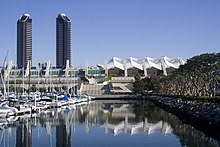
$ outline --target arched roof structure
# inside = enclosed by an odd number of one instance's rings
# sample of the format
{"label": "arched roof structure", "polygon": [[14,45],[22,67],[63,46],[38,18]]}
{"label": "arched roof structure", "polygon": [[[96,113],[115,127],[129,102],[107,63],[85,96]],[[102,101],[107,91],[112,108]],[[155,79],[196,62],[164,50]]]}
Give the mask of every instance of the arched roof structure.
{"label": "arched roof structure", "polygon": [[127,69],[136,68],[140,70],[146,70],[150,68],[154,68],[159,70],[163,70],[165,75],[166,75],[166,71],[164,71],[168,68],[173,68],[178,69],[180,65],[186,64],[185,63],[185,61],[180,57],[174,58],[170,58],[166,56],[164,56],[160,58],[153,58],[149,57],[139,58],[130,57],[128,58],[120,58],[114,57],[109,60],[108,61],[105,65],[99,65],[97,66],[102,67],[106,70],[117,68],[126,71]]}

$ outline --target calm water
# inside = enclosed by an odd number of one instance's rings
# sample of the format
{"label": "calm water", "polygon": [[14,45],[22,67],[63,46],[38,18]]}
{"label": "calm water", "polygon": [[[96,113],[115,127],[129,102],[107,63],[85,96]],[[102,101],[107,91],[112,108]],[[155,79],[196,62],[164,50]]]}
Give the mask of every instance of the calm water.
{"label": "calm water", "polygon": [[20,147],[49,147],[76,146],[105,147],[124,146],[128,147],[157,146],[159,147],[164,146],[170,147],[187,146],[191,147],[192,146],[204,147],[211,146],[220,146],[220,142],[208,137],[201,132],[193,128],[192,126],[184,124],[176,117],[164,111],[148,102],[109,101],[97,101],[86,106],[74,108],[59,109],[53,110],[48,110],[36,115],[28,115],[20,117],[16,117],[0,120],[0,147],[11,147],[15,146]]}

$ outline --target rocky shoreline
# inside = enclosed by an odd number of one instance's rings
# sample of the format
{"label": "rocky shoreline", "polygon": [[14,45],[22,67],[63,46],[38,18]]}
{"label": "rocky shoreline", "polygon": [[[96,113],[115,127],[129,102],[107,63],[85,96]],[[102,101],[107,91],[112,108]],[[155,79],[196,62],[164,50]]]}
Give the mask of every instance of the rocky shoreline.
{"label": "rocky shoreline", "polygon": [[199,129],[206,133],[208,135],[215,138],[220,139],[220,103],[218,102],[207,101],[201,100],[191,100],[180,98],[175,98],[160,96],[146,96],[143,98],[152,102],[156,105],[171,113],[175,115],[185,123],[191,124],[191,125],[197,129]]}

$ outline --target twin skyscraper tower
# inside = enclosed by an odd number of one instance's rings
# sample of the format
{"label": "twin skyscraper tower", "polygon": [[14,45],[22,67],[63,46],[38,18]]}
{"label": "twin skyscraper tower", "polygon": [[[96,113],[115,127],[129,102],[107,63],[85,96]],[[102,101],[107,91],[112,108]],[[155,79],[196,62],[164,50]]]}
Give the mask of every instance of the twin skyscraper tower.
{"label": "twin skyscraper tower", "polygon": [[[71,65],[71,22],[69,18],[63,13],[62,13],[57,16],[56,21],[56,67],[59,68],[65,68],[66,66],[67,60],[69,61],[69,65]],[[25,68],[28,66],[28,62],[32,64],[32,19],[31,19],[29,14],[24,14],[18,19],[17,24],[17,67],[20,68]]]}

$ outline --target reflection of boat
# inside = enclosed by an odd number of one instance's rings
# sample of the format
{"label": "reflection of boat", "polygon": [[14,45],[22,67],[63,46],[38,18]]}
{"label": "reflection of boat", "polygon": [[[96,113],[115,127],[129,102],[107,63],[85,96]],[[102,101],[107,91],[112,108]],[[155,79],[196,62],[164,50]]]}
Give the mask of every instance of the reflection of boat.
{"label": "reflection of boat", "polygon": [[12,123],[13,122],[17,121],[19,117],[20,116],[8,116],[10,117],[6,118],[7,121]]}
{"label": "reflection of boat", "polygon": [[71,105],[73,105],[77,103],[79,101],[75,98],[69,98],[68,104]]}
{"label": "reflection of boat", "polygon": [[71,105],[64,107],[63,110],[75,110],[76,109],[76,105]]}
{"label": "reflection of boat", "polygon": [[18,112],[18,109],[13,107],[11,107],[10,108],[9,103],[10,102],[6,101],[0,104],[0,117],[8,117],[14,115]]}
{"label": "reflection of boat", "polygon": [[[114,136],[122,134],[128,133],[132,135],[139,134],[145,134],[149,132],[152,133],[163,129],[165,133],[168,133],[170,129],[170,126],[164,122],[158,124],[153,121],[148,122],[147,118],[138,122],[133,116],[134,112],[130,107],[126,107],[126,104],[122,103],[119,108],[118,100],[115,107],[113,107],[113,104],[108,102],[108,103],[97,101],[91,101],[95,103],[88,106],[88,101],[86,107],[80,107],[79,104],[76,110],[76,105],[70,105],[64,106],[60,108],[49,109],[36,114],[38,116],[33,117],[33,114],[20,116],[17,122],[12,123],[14,124],[10,124],[8,123],[17,120],[10,117],[11,121],[7,121],[8,118],[4,118],[2,122],[2,126],[0,125],[3,129],[13,128],[15,130],[18,137],[23,136],[24,139],[33,140],[32,143],[36,145],[35,142],[42,142],[46,140],[45,146],[49,146],[49,140],[48,135],[50,139],[51,146],[67,146],[65,143],[69,141],[73,141],[72,138],[73,135],[71,133],[75,132],[84,131],[90,134],[94,133],[94,129],[101,129],[98,127],[104,128],[106,134],[111,132]],[[36,130],[39,134],[41,133],[43,135],[38,135],[38,140],[36,140]],[[118,111],[114,111],[114,116],[116,117],[112,117],[112,109],[116,109]],[[101,111],[108,111],[110,114],[105,114]],[[26,137],[22,134],[27,133]],[[85,130],[80,128],[85,127]],[[18,141],[22,139],[17,138]],[[60,143],[55,143],[54,145],[54,141]],[[93,127],[90,129],[91,125]],[[16,130],[14,128],[18,128]],[[105,108],[105,110],[102,109]],[[1,124],[1,118],[0,121]]]}
{"label": "reflection of boat", "polygon": [[6,118],[1,117],[0,120],[0,126],[11,124],[16,121],[17,121],[19,117],[17,116],[9,116],[8,118],[4,117]]}
{"label": "reflection of boat", "polygon": [[[62,102],[58,101],[56,101],[48,103],[48,106],[51,108],[58,108],[62,106],[63,105]],[[64,102],[63,101],[63,103],[64,103]]]}
{"label": "reflection of boat", "polygon": [[87,101],[85,102],[81,102],[76,104],[75,103],[76,107],[80,107],[85,106],[88,104]]}
{"label": "reflection of boat", "polygon": [[31,113],[32,109],[31,108],[28,104],[28,102],[27,102],[23,104],[19,104],[21,105],[17,108],[18,110],[17,114]]}
{"label": "reflection of boat", "polygon": [[32,109],[31,110],[32,105],[29,101],[23,102],[21,102],[16,99],[12,100],[9,101],[9,106],[12,107],[16,108],[18,110],[16,114],[17,115],[27,113],[31,113]]}

